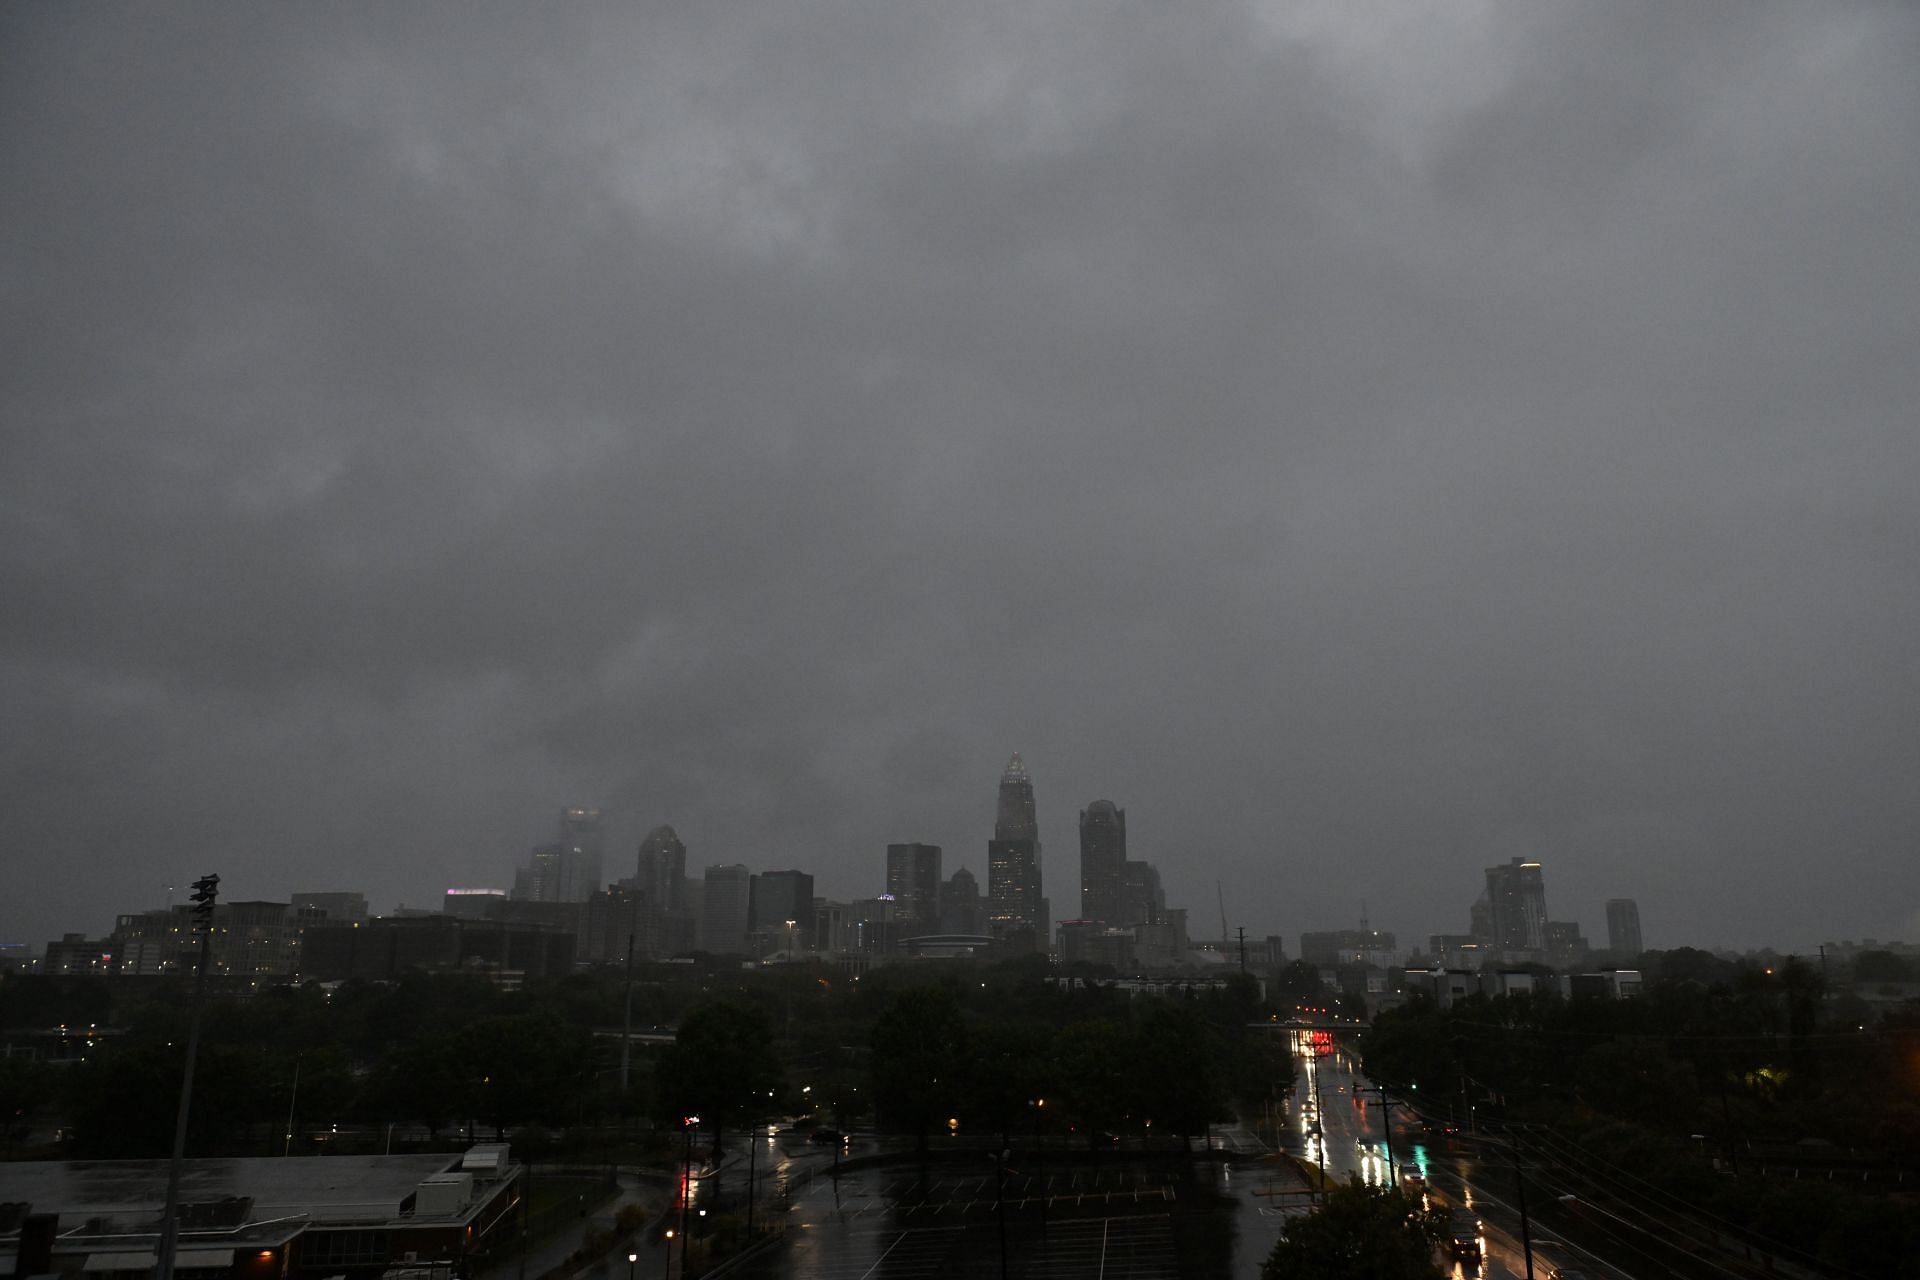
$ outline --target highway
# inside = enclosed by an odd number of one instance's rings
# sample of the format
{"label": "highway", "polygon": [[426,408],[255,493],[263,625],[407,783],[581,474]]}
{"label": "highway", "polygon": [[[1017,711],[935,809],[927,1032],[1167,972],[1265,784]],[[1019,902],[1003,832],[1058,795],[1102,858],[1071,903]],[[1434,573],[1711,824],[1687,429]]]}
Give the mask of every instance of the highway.
{"label": "highway", "polygon": [[[1328,1177],[1343,1180],[1357,1175],[1372,1185],[1398,1180],[1399,1173],[1389,1173],[1388,1132],[1377,1092],[1372,1094],[1353,1054],[1325,1033],[1294,1032],[1293,1050],[1299,1066],[1295,1093],[1286,1108],[1293,1132],[1283,1145],[1312,1164],[1323,1161]],[[1452,1274],[1459,1280],[1482,1275],[1488,1280],[1528,1277],[1515,1172],[1506,1164],[1447,1149],[1446,1134],[1430,1131],[1398,1104],[1389,1109],[1393,1164],[1418,1169],[1428,1204],[1473,1210],[1483,1225],[1481,1262],[1455,1261]],[[1627,1271],[1542,1229],[1532,1223],[1533,1277],[1543,1280],[1557,1267],[1576,1270],[1592,1280],[1646,1280],[1670,1274],[1663,1269]],[[1535,1211],[1544,1190],[1529,1186]]]}

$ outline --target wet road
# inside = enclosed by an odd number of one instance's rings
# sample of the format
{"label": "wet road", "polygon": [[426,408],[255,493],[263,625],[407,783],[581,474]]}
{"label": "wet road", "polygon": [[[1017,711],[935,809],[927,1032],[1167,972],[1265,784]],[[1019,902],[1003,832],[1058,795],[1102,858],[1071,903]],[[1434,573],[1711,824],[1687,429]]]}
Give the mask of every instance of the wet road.
{"label": "wet road", "polygon": [[[1413,1173],[1431,1206],[1470,1210],[1481,1224],[1480,1257],[1452,1263],[1454,1280],[1520,1280],[1527,1275],[1513,1170],[1428,1129],[1397,1106],[1391,1109],[1391,1162],[1381,1106],[1345,1050],[1302,1033],[1293,1044],[1299,1068],[1296,1091],[1274,1116],[1275,1129],[1262,1134],[1235,1125],[1216,1130],[1213,1141],[1243,1156],[1236,1162],[1144,1158],[1135,1153],[1019,1149],[1000,1168],[992,1152],[960,1147],[924,1170],[900,1164],[835,1172],[833,1147],[811,1145],[799,1134],[756,1135],[757,1216],[786,1224],[783,1242],[729,1273],[747,1280],[992,1280],[1005,1274],[1010,1280],[1257,1280],[1261,1265],[1289,1217],[1311,1210],[1310,1186],[1291,1163],[1274,1156],[1269,1138],[1310,1165],[1322,1161],[1329,1177],[1381,1183]],[[1544,1280],[1555,1266],[1578,1268],[1594,1280],[1636,1280],[1635,1276],[1540,1228],[1533,1224],[1533,1277]],[[694,1180],[690,1212],[743,1213],[747,1183],[745,1148],[735,1148],[721,1168]],[[680,1280],[681,1256],[643,1246],[634,1279]],[[843,1150],[848,1158],[878,1150],[872,1138],[855,1137]],[[620,1280],[623,1254],[597,1270],[595,1280]]]}
{"label": "wet road", "polygon": [[[786,1216],[789,1226],[784,1244],[735,1273],[758,1280],[877,1280],[881,1277],[999,1277],[1003,1274],[1021,1280],[1096,1280],[1100,1278],[1254,1280],[1278,1230],[1278,1216],[1270,1207],[1280,1195],[1302,1196],[1308,1188],[1291,1166],[1278,1161],[1229,1169],[1204,1159],[1148,1158],[1128,1152],[1037,1151],[1028,1146],[1001,1164],[991,1152],[963,1150],[922,1170],[904,1164],[821,1175],[801,1185]],[[1219,1136],[1223,1143],[1252,1142],[1252,1135],[1228,1131]]]}
{"label": "wet road", "polygon": [[[1358,1062],[1346,1049],[1303,1032],[1296,1037],[1297,1089],[1287,1108],[1293,1134],[1284,1144],[1310,1162],[1324,1161],[1329,1178],[1344,1179],[1357,1175],[1370,1184],[1399,1181],[1409,1169],[1416,1171],[1429,1205],[1472,1210],[1482,1224],[1482,1262],[1456,1261],[1452,1269],[1456,1280],[1482,1276],[1489,1280],[1511,1280],[1528,1276],[1515,1174],[1510,1166],[1452,1148],[1444,1133],[1430,1131],[1398,1106],[1390,1108],[1392,1161],[1388,1159],[1388,1130],[1377,1094],[1367,1093],[1368,1083],[1358,1072]],[[1540,1228],[1536,1221],[1531,1226],[1534,1277],[1542,1280],[1556,1267],[1576,1268],[1596,1280],[1635,1280],[1633,1275]]]}

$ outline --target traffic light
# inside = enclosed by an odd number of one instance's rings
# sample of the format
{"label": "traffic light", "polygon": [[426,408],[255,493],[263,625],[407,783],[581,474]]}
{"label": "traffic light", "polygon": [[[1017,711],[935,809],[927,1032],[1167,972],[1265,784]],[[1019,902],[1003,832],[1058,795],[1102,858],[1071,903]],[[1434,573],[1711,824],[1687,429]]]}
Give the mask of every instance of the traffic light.
{"label": "traffic light", "polygon": [[194,905],[190,910],[198,923],[209,924],[212,919],[218,888],[219,876],[210,874],[202,877],[194,882],[191,897]]}

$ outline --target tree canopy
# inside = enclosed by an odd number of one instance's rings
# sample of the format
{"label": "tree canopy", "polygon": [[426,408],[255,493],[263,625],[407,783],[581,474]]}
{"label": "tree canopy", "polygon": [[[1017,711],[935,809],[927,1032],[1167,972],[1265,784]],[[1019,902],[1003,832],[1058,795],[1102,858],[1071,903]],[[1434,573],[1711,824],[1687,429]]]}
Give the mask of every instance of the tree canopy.
{"label": "tree canopy", "polygon": [[1262,1280],[1439,1280],[1444,1274],[1436,1262],[1436,1247],[1445,1236],[1446,1220],[1443,1211],[1423,1209],[1419,1201],[1396,1192],[1355,1181],[1334,1189],[1320,1208],[1288,1222],[1263,1267]]}

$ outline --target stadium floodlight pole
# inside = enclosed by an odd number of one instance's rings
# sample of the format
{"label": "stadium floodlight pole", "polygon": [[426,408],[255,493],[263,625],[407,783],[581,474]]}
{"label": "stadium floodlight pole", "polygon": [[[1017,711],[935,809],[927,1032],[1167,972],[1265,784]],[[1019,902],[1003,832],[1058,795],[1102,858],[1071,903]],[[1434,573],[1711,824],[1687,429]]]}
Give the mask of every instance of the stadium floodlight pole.
{"label": "stadium floodlight pole", "polygon": [[160,1240],[157,1245],[154,1280],[172,1280],[177,1249],[179,1185],[188,1125],[199,1034],[202,999],[209,959],[219,875],[210,874],[195,880],[190,913],[201,932],[198,964],[191,1001],[188,1039],[171,1156]]}

